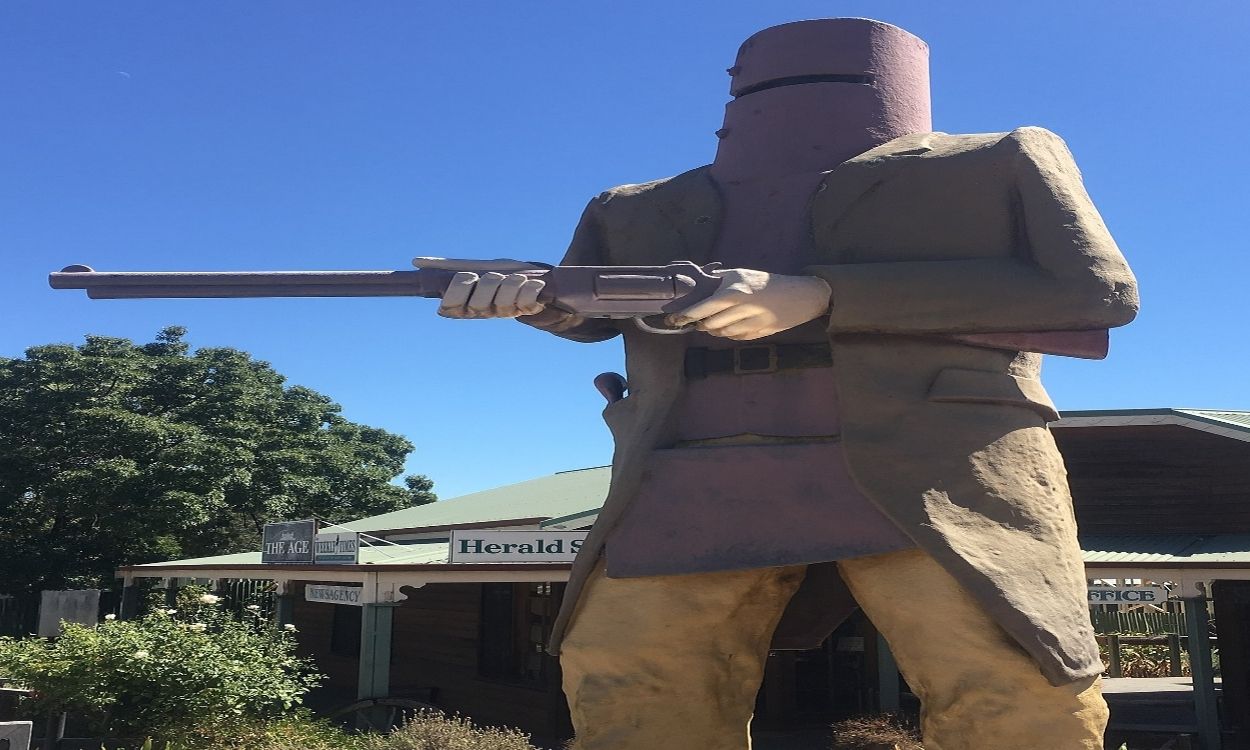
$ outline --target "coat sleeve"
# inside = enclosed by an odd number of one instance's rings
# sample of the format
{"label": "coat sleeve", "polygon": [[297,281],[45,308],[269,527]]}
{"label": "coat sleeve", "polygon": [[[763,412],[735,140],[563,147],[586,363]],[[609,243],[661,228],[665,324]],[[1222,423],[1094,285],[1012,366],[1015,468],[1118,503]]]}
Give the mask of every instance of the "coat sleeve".
{"label": "coat sleeve", "polygon": [[[595,342],[607,340],[617,335],[620,331],[611,320],[586,318],[559,310],[553,307],[549,307],[534,315],[517,317],[521,322],[562,337],[581,342]],[[569,247],[559,265],[591,266],[608,265],[607,252],[604,246],[601,215],[604,199],[603,195],[591,200],[583,212]]]}
{"label": "coat sleeve", "polygon": [[1137,313],[1138,299],[1135,279],[1087,194],[1079,172],[1062,139],[1045,129],[1028,127],[1007,134],[1004,145],[1014,147],[1012,185],[1017,215],[1017,246],[998,258],[863,263],[810,266],[805,272],[824,278],[832,288],[830,333],[917,333],[1034,331],[1103,329],[1128,323]]}

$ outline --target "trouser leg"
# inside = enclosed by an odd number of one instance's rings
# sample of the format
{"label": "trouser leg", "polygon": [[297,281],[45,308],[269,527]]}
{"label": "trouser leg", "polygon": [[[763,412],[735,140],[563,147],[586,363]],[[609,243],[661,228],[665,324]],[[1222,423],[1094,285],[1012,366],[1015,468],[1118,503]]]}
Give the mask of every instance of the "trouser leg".
{"label": "trouser leg", "polygon": [[561,646],[561,664],[578,750],[749,750],[749,726],[772,634],[787,603],[803,579],[804,566],[670,576],[612,579],[605,576],[601,565],[587,582]]}
{"label": "trouser leg", "polygon": [[923,551],[913,550],[839,561],[839,571],[868,617],[886,638],[909,685],[921,700],[925,750],[1101,750],[1108,713],[1097,676],[1057,687],[1047,682],[1029,655],[1006,634],[944,569]]}

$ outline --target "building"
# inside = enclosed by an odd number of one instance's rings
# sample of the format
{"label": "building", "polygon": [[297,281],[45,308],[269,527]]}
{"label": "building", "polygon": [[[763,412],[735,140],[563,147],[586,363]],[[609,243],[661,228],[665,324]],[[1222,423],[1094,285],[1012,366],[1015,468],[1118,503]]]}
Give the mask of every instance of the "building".
{"label": "building", "polygon": [[[467,496],[359,520],[346,526],[377,538],[354,565],[262,565],[259,552],[125,567],[119,573],[132,588],[137,578],[273,580],[280,594],[279,619],[297,625],[301,644],[329,677],[323,698],[415,697],[488,723],[517,726],[542,737],[561,737],[569,732],[557,661],[542,651],[569,574],[569,563],[450,563],[449,535],[477,529],[503,529],[541,533],[590,528],[606,491],[610,469],[601,467],[561,473]],[[1070,412],[1052,426],[1069,471],[1089,579],[1116,583],[1167,583],[1172,597],[1184,599],[1190,632],[1206,632],[1208,600],[1214,597],[1222,667],[1225,726],[1250,729],[1250,418],[1250,412],[1162,409]],[[761,693],[758,719],[764,724],[839,719],[839,713],[896,709],[908,700],[886,645],[864,617],[848,619],[818,650],[773,652]],[[1189,639],[1195,674],[1196,715],[1208,742],[1218,720],[1207,639]],[[343,603],[310,600],[317,586],[352,586],[355,601]]]}

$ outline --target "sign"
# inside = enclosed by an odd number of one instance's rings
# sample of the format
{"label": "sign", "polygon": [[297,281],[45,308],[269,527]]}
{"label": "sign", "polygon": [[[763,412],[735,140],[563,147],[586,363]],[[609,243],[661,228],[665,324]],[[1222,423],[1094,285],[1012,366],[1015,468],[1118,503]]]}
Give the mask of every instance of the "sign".
{"label": "sign", "polygon": [[310,564],[314,563],[313,541],[316,534],[316,520],[303,520],[265,524],[263,531],[263,541],[261,562],[268,564]]}
{"label": "sign", "polygon": [[452,530],[451,535],[449,561],[453,563],[501,563],[530,562],[537,563],[572,562],[587,535],[587,531],[562,531],[540,530],[515,531],[485,530]]}
{"label": "sign", "polygon": [[1127,605],[1150,604],[1163,604],[1168,598],[1168,591],[1160,586],[1152,586],[1135,585],[1122,587],[1102,586],[1092,586],[1088,588],[1088,600],[1090,605],[1101,604]]}
{"label": "sign", "polygon": [[11,722],[0,722],[0,750],[29,750],[31,741],[33,722],[29,721]]}
{"label": "sign", "polygon": [[44,637],[58,637],[62,634],[61,627],[62,621],[93,626],[97,624],[99,616],[100,591],[93,589],[88,590],[58,591],[42,591],[39,610],[37,635]]}
{"label": "sign", "polygon": [[343,533],[317,533],[314,540],[314,556],[316,564],[357,564],[359,559],[359,532],[347,532]]}
{"label": "sign", "polygon": [[363,588],[359,586],[340,586],[307,584],[305,588],[305,600],[311,602],[318,602],[356,606],[363,606],[362,597]]}

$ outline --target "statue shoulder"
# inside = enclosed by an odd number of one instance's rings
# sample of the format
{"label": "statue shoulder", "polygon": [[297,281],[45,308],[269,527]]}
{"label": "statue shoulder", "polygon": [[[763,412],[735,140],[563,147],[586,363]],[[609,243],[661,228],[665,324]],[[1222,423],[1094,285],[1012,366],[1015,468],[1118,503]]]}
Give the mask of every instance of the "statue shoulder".
{"label": "statue shoulder", "polygon": [[604,192],[591,201],[583,220],[593,227],[596,240],[602,248],[600,256],[605,263],[620,265],[661,265],[677,259],[694,259],[707,257],[721,220],[721,203],[718,191],[705,165],[671,177],[638,184],[621,185]]}
{"label": "statue shoulder", "polygon": [[1007,132],[961,134],[932,133],[927,135],[930,152],[928,155],[933,157],[956,156],[971,152],[980,152],[991,150],[1000,153],[1023,153],[1048,152],[1058,150],[1067,151],[1066,143],[1056,134],[1044,128],[1035,126],[1023,126]]}
{"label": "statue shoulder", "polygon": [[679,174],[642,183],[618,185],[601,193],[594,202],[605,208],[610,207],[614,210],[624,210],[642,208],[659,201],[671,200],[675,197],[692,191],[697,192],[715,189],[708,172],[709,167],[704,165]]}

